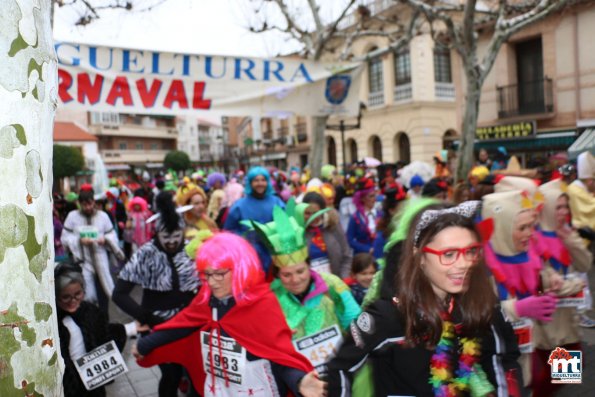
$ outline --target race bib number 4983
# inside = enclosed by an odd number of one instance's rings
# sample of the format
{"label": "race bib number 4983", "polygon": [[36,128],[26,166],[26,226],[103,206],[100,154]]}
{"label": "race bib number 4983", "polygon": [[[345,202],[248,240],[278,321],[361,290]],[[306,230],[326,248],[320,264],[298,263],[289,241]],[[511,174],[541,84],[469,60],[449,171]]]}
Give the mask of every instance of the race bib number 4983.
{"label": "race bib number 4983", "polygon": [[244,381],[243,376],[245,372],[246,358],[246,351],[235,339],[222,336],[218,338],[216,334],[212,336],[207,332],[202,331],[201,334],[201,344],[204,369],[206,373],[213,374],[218,378],[224,379],[226,378],[231,382],[241,385]]}
{"label": "race bib number 4983", "polygon": [[109,382],[127,372],[128,370],[123,358],[114,341],[113,340],[98,347],[75,360],[74,363],[82,381],[87,390],[92,390]]}

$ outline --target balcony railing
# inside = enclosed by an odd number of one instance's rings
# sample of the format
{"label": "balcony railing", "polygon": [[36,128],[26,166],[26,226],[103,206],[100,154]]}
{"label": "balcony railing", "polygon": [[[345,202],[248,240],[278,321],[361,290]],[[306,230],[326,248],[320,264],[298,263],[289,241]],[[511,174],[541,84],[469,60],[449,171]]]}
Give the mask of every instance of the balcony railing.
{"label": "balcony railing", "polygon": [[89,126],[89,131],[95,135],[102,136],[136,137],[141,136],[145,138],[155,138],[176,140],[178,136],[178,132],[175,128],[167,127],[155,127],[149,128],[132,124],[106,125],[93,124]]}
{"label": "balcony railing", "polygon": [[441,100],[455,100],[455,88],[453,83],[435,82],[435,91],[436,99]]}
{"label": "balcony railing", "polygon": [[369,107],[380,106],[384,104],[384,95],[383,91],[381,91],[377,92],[369,93],[368,100],[368,105]]}
{"label": "balcony railing", "polygon": [[284,137],[288,135],[289,128],[286,126],[282,126],[277,129],[278,135],[278,137]]}
{"label": "balcony railing", "polygon": [[407,101],[411,99],[412,97],[412,85],[413,84],[409,83],[408,84],[404,84],[398,85],[394,87],[394,101],[397,102]]}
{"label": "balcony railing", "polygon": [[307,127],[306,123],[296,123],[295,126],[297,137],[298,142],[301,143],[306,142],[308,139],[307,131]]}
{"label": "balcony railing", "polygon": [[497,87],[498,93],[498,118],[505,118],[531,114],[541,114],[553,112],[553,84],[551,79],[547,77],[543,79],[519,84]]}
{"label": "balcony railing", "polygon": [[101,157],[105,163],[112,163],[116,162],[129,163],[158,162],[162,161],[169,150],[100,150]]}

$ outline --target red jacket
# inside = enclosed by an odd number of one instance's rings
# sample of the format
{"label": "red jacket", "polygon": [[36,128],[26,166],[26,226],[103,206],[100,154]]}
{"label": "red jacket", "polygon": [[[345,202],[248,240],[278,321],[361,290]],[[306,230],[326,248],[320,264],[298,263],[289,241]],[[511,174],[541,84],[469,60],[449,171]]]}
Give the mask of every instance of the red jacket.
{"label": "red jacket", "polygon": [[198,392],[203,392],[206,375],[204,371],[199,332],[221,328],[247,350],[256,356],[284,366],[295,368],[309,373],[313,368],[309,361],[302,355],[296,351],[292,343],[292,334],[287,324],[277,299],[270,289],[268,284],[263,283],[252,291],[252,300],[239,302],[222,318],[218,321],[213,321],[210,306],[206,303],[199,303],[196,298],[190,305],[168,321],[157,326],[155,330],[178,328],[199,327],[197,331],[186,337],[156,349],[138,362],[140,366],[147,367],[163,363],[178,363],[186,368]]}

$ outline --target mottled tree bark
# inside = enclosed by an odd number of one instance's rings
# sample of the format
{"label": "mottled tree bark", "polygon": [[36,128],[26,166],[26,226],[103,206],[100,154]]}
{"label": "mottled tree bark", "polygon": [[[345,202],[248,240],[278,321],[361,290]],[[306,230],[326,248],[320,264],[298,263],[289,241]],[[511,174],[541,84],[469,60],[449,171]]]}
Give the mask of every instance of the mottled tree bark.
{"label": "mottled tree bark", "polygon": [[0,253],[0,396],[62,396],[61,384],[63,367],[59,349],[54,292],[53,267],[53,231],[51,193],[52,183],[52,134],[56,100],[57,67],[50,25],[50,0],[3,0],[0,15],[0,119]]}

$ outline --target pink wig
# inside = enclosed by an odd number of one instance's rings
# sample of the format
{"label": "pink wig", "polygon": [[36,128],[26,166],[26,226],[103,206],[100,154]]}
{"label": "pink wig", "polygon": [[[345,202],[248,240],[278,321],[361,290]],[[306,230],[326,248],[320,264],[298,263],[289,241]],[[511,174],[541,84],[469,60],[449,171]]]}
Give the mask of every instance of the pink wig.
{"label": "pink wig", "polygon": [[373,189],[365,189],[356,191],[353,196],[352,201],[355,206],[357,210],[363,213],[365,212],[365,210],[363,202],[364,197],[375,190],[375,189],[371,188]]}
{"label": "pink wig", "polygon": [[224,207],[230,207],[238,200],[243,197],[244,191],[244,187],[236,181],[233,177],[224,189],[225,194]]}
{"label": "pink wig", "polygon": [[141,209],[140,212],[146,212],[148,208],[146,200],[141,197],[137,196],[136,196],[130,200],[128,204],[128,209],[130,212],[134,211],[134,207],[135,205],[139,205]]}
{"label": "pink wig", "polygon": [[[232,272],[232,292],[237,304],[251,299],[250,293],[253,287],[265,282],[265,277],[257,254],[253,247],[244,239],[232,233],[226,232],[221,232],[206,240],[198,250],[196,260],[197,268],[199,272],[203,272],[206,268],[217,269],[230,269]],[[204,303],[209,299],[211,292],[208,284],[204,282],[199,293],[198,301]]]}

